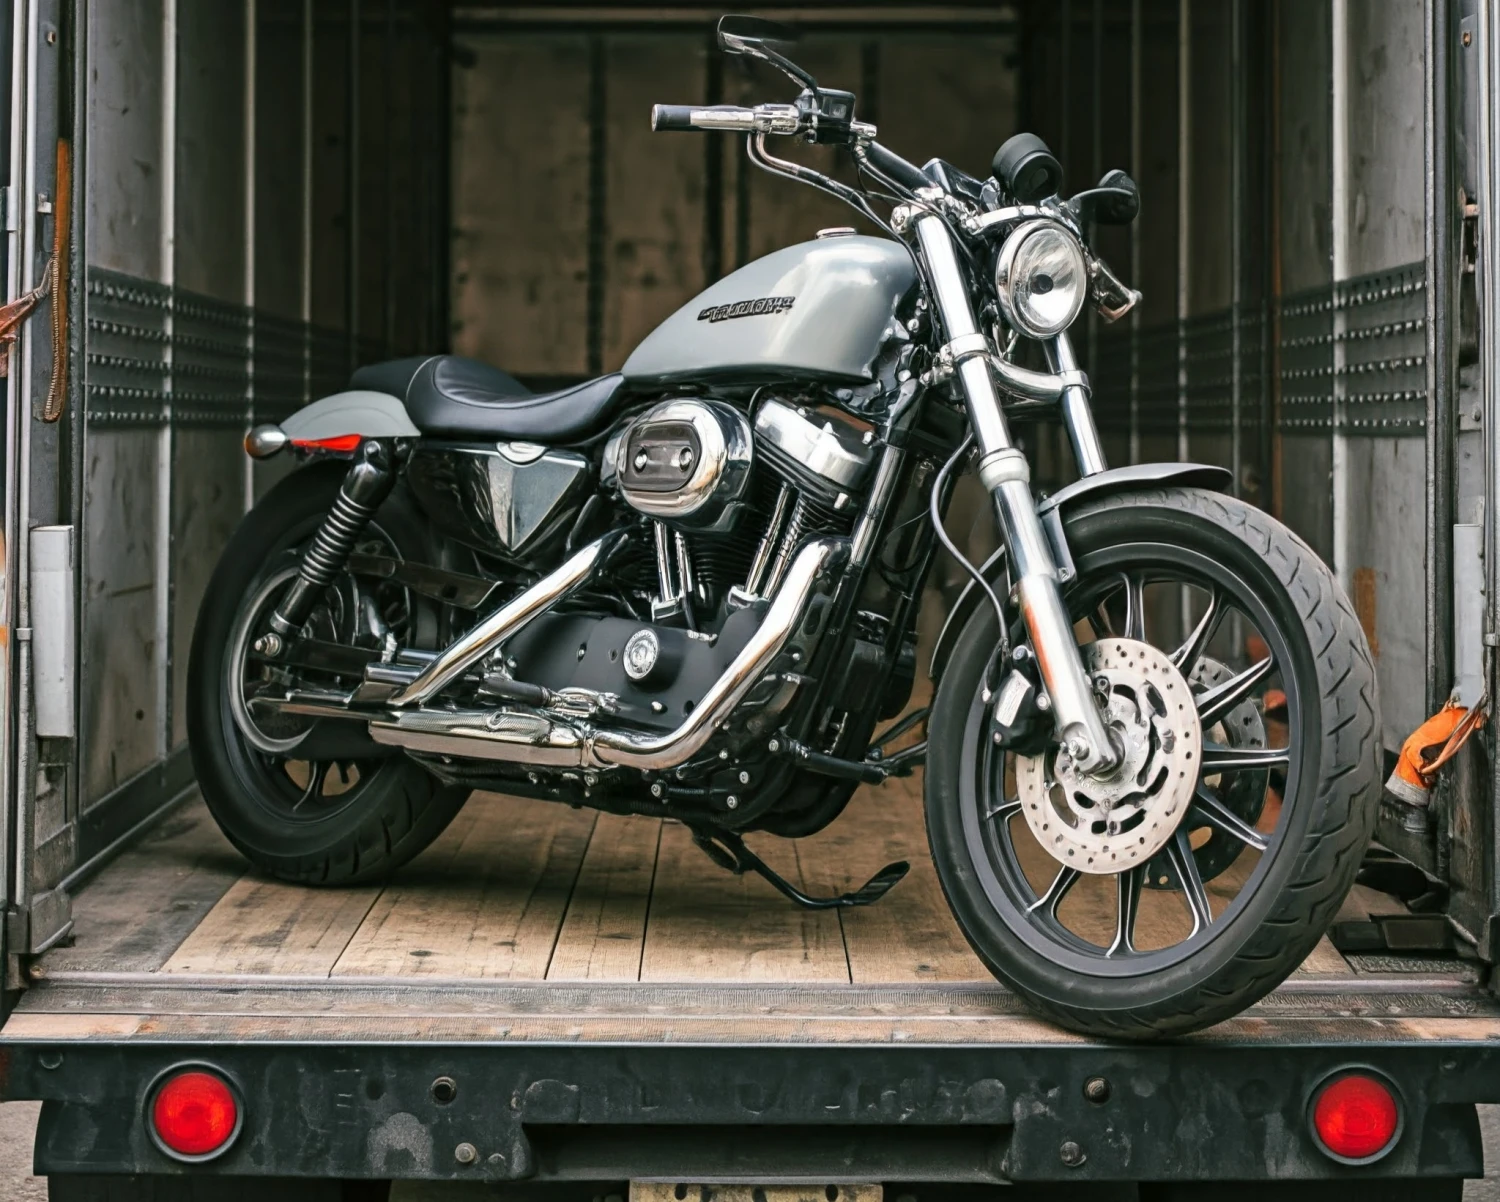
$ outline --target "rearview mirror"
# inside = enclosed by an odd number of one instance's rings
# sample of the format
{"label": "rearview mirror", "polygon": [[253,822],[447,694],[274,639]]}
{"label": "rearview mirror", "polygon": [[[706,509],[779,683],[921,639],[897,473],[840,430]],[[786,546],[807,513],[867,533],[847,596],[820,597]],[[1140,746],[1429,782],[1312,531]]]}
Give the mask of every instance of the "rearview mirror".
{"label": "rearview mirror", "polygon": [[717,28],[719,44],[726,53],[750,56],[769,63],[783,72],[803,88],[817,90],[816,81],[810,74],[779,52],[779,48],[790,48],[799,38],[796,30],[781,23],[757,17],[731,14],[721,17]]}
{"label": "rearview mirror", "polygon": [[1069,200],[1068,204],[1081,224],[1086,225],[1092,222],[1109,225],[1125,225],[1131,223],[1138,214],[1140,205],[1138,188],[1134,180],[1123,170],[1115,169],[1106,173],[1095,188],[1079,193]]}
{"label": "rearview mirror", "polygon": [[718,35],[720,46],[729,53],[753,53],[755,49],[791,47],[798,40],[797,30],[781,23],[757,17],[731,14],[723,16],[718,25]]}

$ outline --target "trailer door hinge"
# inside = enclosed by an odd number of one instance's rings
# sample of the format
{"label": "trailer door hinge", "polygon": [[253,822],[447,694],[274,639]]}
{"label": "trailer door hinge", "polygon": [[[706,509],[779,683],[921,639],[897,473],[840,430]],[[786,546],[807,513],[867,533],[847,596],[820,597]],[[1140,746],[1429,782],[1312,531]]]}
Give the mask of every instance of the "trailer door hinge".
{"label": "trailer door hinge", "polygon": [[28,948],[30,940],[30,912],[24,908],[12,907],[5,912],[5,931],[7,946],[12,950]]}

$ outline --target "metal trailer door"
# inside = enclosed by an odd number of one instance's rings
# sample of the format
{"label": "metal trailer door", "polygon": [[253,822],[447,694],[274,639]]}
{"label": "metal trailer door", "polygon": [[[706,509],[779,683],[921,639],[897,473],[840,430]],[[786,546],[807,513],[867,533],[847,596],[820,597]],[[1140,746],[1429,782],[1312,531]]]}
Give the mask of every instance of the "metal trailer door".
{"label": "metal trailer door", "polygon": [[66,302],[75,277],[70,239],[73,195],[69,183],[73,148],[69,27],[66,0],[7,0],[0,4],[10,85],[5,91],[8,120],[0,124],[9,137],[3,198],[6,300],[43,290],[5,357],[4,486],[4,579],[0,633],[0,790],[5,802],[0,841],[5,922],[0,927],[7,990],[20,985],[17,956],[46,948],[66,934],[71,925],[66,893],[58,886],[73,861],[68,786],[76,721],[73,674],[75,592],[70,409],[67,387],[69,340]]}

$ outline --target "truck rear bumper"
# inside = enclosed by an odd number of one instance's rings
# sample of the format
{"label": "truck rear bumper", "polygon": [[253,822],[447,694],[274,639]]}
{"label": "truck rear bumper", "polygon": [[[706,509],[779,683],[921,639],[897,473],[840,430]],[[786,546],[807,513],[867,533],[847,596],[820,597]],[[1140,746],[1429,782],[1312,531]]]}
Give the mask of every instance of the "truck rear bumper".
{"label": "truck rear bumper", "polygon": [[[1399,994],[1382,982],[1304,979],[1287,985],[1243,1017],[1190,1040],[1152,1045],[1103,1044],[1079,1039],[1029,1018],[1003,989],[977,986],[582,986],[366,980],[357,985],[217,977],[145,982],[107,974],[75,974],[34,987],[4,1030],[5,1097],[44,1099],[36,1169],[47,1174],[184,1172],[236,1175],[496,1181],[720,1180],[1030,1182],[1273,1180],[1481,1176],[1482,1157],[1474,1103],[1500,1101],[1500,1013],[1475,986],[1403,980]],[[239,1139],[216,1161],[184,1167],[157,1150],[142,1121],[146,1089],[162,1072],[189,1061],[215,1066],[239,1088],[246,1118]],[[1405,1127],[1392,1152],[1376,1164],[1348,1169],[1319,1152],[1306,1119],[1311,1092],[1331,1073],[1354,1066],[1377,1070],[1397,1086]]]}

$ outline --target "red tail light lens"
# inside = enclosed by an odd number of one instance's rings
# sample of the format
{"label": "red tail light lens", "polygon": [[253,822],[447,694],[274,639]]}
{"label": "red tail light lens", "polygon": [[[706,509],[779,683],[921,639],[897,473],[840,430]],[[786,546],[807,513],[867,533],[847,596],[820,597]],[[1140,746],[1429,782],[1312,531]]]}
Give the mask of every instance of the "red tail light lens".
{"label": "red tail light lens", "polygon": [[342,453],[349,453],[357,450],[364,437],[358,433],[319,439],[291,439],[291,446],[304,450],[318,450]]}
{"label": "red tail light lens", "polygon": [[1397,1100],[1390,1086],[1374,1076],[1358,1073],[1349,1073],[1333,1079],[1321,1087],[1313,1103],[1312,1122],[1316,1133],[1325,1150],[1336,1158],[1347,1161],[1368,1161],[1383,1155],[1395,1142],[1400,1130],[1401,1114]]}
{"label": "red tail light lens", "polygon": [[150,1124],[164,1150],[183,1158],[202,1159],[215,1155],[227,1147],[240,1128],[240,1108],[234,1092],[221,1076],[205,1070],[193,1069],[178,1072],[168,1077],[158,1086],[150,1103]]}

